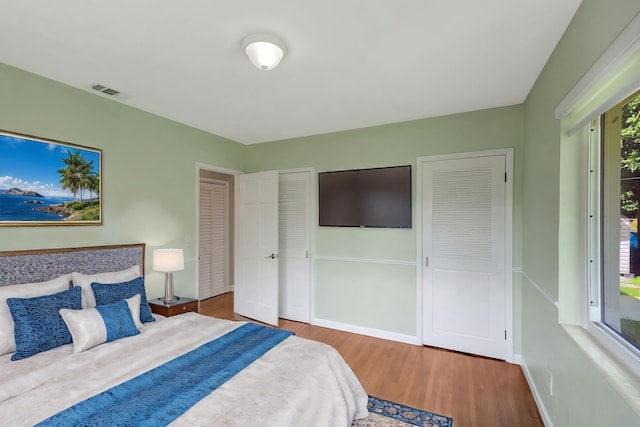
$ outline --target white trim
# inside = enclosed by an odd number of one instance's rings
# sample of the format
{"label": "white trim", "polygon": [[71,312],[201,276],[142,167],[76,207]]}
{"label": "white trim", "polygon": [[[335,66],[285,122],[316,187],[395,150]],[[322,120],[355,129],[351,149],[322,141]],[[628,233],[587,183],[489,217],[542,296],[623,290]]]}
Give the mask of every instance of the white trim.
{"label": "white trim", "polygon": [[316,171],[313,167],[307,167],[305,168],[294,168],[278,170],[278,173],[281,174],[293,173],[308,172],[312,174]]}
{"label": "white trim", "polygon": [[416,335],[422,344],[424,340],[423,299],[423,260],[425,259],[423,249],[423,228],[422,223],[423,211],[422,207],[423,203],[423,174],[422,157],[417,157],[416,162],[415,183],[414,187],[416,192],[414,197],[415,203],[413,220],[413,224],[416,231],[416,314]]}
{"label": "white trim", "polygon": [[[195,262],[194,281],[193,285],[195,298],[199,300],[199,238],[200,232],[199,225],[200,203],[199,195],[200,175],[200,170],[205,170],[230,175],[239,175],[243,173],[239,171],[202,163],[196,161],[195,166],[195,236],[194,241],[195,245],[194,249],[195,257]],[[187,236],[185,239],[185,246],[189,246],[189,240]],[[237,226],[234,220],[234,227]],[[234,286],[231,283],[232,291]],[[234,231],[234,237],[235,235],[235,230]]]}
{"label": "white trim", "polygon": [[414,266],[417,264],[413,261],[390,260],[382,259],[358,258],[341,257],[327,256],[316,255],[315,258],[317,260],[324,260],[344,262],[367,263],[378,264],[397,265]]}
{"label": "white trim", "polygon": [[500,149],[420,157],[417,158],[415,194],[416,213],[414,223],[416,230],[416,313],[416,332],[421,342],[423,338],[423,274],[422,261],[424,257],[422,242],[422,212],[422,191],[423,163],[433,161],[500,156],[505,156],[505,170],[507,174],[507,181],[505,191],[505,275],[505,328],[507,332],[505,360],[510,363],[514,363],[514,323],[513,314],[514,310],[513,303],[513,275],[508,273],[513,271],[513,148]]}
{"label": "white trim", "polygon": [[555,108],[555,117],[564,121],[569,135],[586,125],[590,121],[611,108],[623,99],[640,88],[640,15],[639,13]]}
{"label": "white trim", "polygon": [[[636,414],[640,415],[640,401],[637,397],[640,393],[640,383],[638,383],[638,369],[632,369],[638,366],[637,359],[628,349],[622,348],[615,352],[611,344],[612,338],[600,327],[594,324],[590,324],[589,331],[580,326],[561,324],[562,328],[573,341],[585,354],[595,366],[597,374],[605,380]],[[620,360],[620,356],[625,353],[631,358],[635,358],[635,363],[629,363],[630,359]],[[624,347],[621,343],[617,343],[619,347]]]}
{"label": "white trim", "polygon": [[310,185],[310,206],[312,218],[310,224],[310,266],[311,272],[310,309],[310,319],[315,319],[316,286],[316,270],[315,266],[316,242],[316,238],[318,219],[318,197],[317,193],[318,189],[317,174],[314,168],[309,168],[311,172]]}
{"label": "white trim", "polygon": [[[589,167],[584,171],[585,179],[587,183],[587,196],[588,200],[587,211],[587,244],[589,260],[602,260],[600,240],[601,236],[601,211],[602,195],[600,189],[602,172],[600,167],[602,154],[600,149],[602,141],[602,127],[601,118],[589,125],[588,142],[586,148]],[[589,320],[601,321],[601,313],[600,281],[602,276],[602,269],[601,262],[589,262],[588,273],[588,293],[583,303],[583,315],[582,324],[585,328]]]}
{"label": "white trim", "polygon": [[[614,336],[607,326],[596,322],[588,322],[586,329],[581,327],[576,334],[585,332],[607,352],[606,355],[611,354],[616,362],[609,362],[609,364],[622,362],[621,369],[632,371],[636,378],[640,378],[640,360],[636,353],[620,341],[620,338]],[[560,324],[569,333],[575,325]],[[601,356],[603,359],[605,356]],[[637,387],[640,389],[640,385]],[[585,350],[588,354],[590,353]]]}
{"label": "white trim", "polygon": [[513,204],[513,184],[514,180],[513,159],[513,149],[505,150],[505,168],[507,175],[505,202],[506,206],[505,221],[505,281],[506,293],[505,297],[506,311],[506,330],[508,331],[507,342],[507,362],[514,363],[514,344],[515,346],[514,331],[513,274],[511,273],[513,269]]}
{"label": "white trim", "polygon": [[520,365],[522,365],[523,361],[523,359],[522,354],[515,353],[513,359],[513,364]]}
{"label": "white trim", "polygon": [[[216,172],[228,175],[239,175],[245,173],[240,171],[212,165],[196,162],[196,170],[198,171],[201,169],[209,171]],[[199,172],[195,178],[199,179]]]}
{"label": "white trim", "polygon": [[422,346],[420,337],[398,333],[372,328],[363,327],[355,325],[318,318],[312,318],[311,323],[313,325],[357,334],[379,338],[404,343],[415,345]]}
{"label": "white trim", "polygon": [[524,272],[521,270],[513,270],[514,273],[518,273],[522,275],[528,282],[532,284],[535,289],[549,302],[557,308],[559,307],[559,301],[554,298],[543,288],[539,285]]}
{"label": "white trim", "polygon": [[547,410],[543,400],[536,386],[536,384],[532,377],[527,365],[524,359],[521,355],[521,366],[526,380],[528,384],[533,396],[543,422],[546,427],[553,427],[553,422],[552,424],[551,418]]}
{"label": "white trim", "polygon": [[[512,159],[513,155],[513,148],[507,148],[503,149],[486,150],[450,154],[417,157],[417,163],[418,169],[421,169],[421,163],[427,161],[434,161],[451,160],[482,157],[490,157],[504,155]],[[512,172],[512,164],[510,170],[507,164],[507,172]]]}

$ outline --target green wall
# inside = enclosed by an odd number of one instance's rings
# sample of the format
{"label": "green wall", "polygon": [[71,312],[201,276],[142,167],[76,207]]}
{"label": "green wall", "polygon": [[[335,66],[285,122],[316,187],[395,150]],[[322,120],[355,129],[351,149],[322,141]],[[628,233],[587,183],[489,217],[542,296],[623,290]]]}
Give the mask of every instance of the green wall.
{"label": "green wall", "polygon": [[523,129],[522,106],[513,106],[335,133],[261,144],[250,146],[245,158],[246,172],[307,167],[314,168],[316,172],[409,164],[413,165],[414,210],[412,230],[383,229],[315,228],[316,253],[315,278],[315,316],[320,319],[410,336],[416,336],[417,311],[416,306],[416,243],[415,170],[417,157],[505,148],[514,148],[514,265],[516,269],[520,267],[521,215],[521,185]]}
{"label": "green wall", "polygon": [[103,226],[0,227],[0,250],[65,247],[143,242],[147,244],[146,258],[147,292],[152,298],[163,294],[163,275],[151,271],[151,251],[158,247],[183,247],[185,251],[185,271],[174,273],[176,293],[186,296],[195,296],[196,162],[242,171],[245,146],[129,107],[121,103],[92,94],[4,65],[0,63],[0,129],[73,143],[101,149],[103,156]]}
{"label": "green wall", "polygon": [[[575,232],[564,232],[564,227],[581,221],[573,210],[563,211],[578,169],[567,158],[577,151],[561,138],[560,122],[553,117],[556,105],[640,10],[638,0],[585,0],[523,105],[467,113],[250,146],[246,146],[172,122],[113,101],[0,64],[0,129],[40,136],[102,149],[104,161],[104,226],[27,227],[0,227],[0,250],[79,246],[139,242],[147,243],[148,291],[151,297],[162,294],[162,275],[150,271],[151,250],[157,247],[185,247],[186,271],[176,274],[177,293],[189,296],[195,293],[195,217],[196,162],[248,172],[277,169],[312,167],[316,172],[406,164],[416,165],[416,157],[514,147],[514,302],[515,352],[520,354],[554,426],[640,425],[640,420],[597,372],[585,355],[558,324],[558,311],[552,301],[561,297],[560,281],[581,276],[566,267],[566,248],[574,254],[581,243],[570,239]],[[316,316],[326,320],[409,335],[416,334],[416,230],[328,229],[315,227],[315,252]],[[546,392],[546,371],[554,373],[554,396]]]}
{"label": "green wall", "polygon": [[[636,0],[584,0],[537,81],[524,105],[524,122],[525,132],[523,194],[523,257],[521,339],[523,360],[553,424],[559,427],[612,425],[623,426],[640,425],[640,419],[606,381],[582,351],[558,324],[559,313],[552,301],[566,301],[567,295],[577,298],[584,294],[584,261],[584,209],[575,206],[584,203],[585,197],[577,138],[562,137],[560,121],[554,118],[555,107],[640,10],[640,3]],[[554,375],[554,393],[550,396],[546,383],[547,370]],[[575,312],[567,316],[575,319]]]}

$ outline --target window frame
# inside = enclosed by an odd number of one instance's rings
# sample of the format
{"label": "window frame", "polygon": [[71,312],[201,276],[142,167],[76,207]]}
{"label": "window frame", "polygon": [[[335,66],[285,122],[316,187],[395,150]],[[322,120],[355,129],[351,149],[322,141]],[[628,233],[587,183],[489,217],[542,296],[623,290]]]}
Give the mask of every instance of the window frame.
{"label": "window frame", "polygon": [[[630,94],[640,89],[640,31],[640,12],[630,22],[556,106],[554,113],[560,124],[561,165],[560,170],[560,202],[579,202],[578,211],[560,211],[559,244],[567,243],[574,245],[567,257],[560,256],[559,262],[558,305],[558,323],[578,347],[586,353],[600,372],[624,398],[636,398],[640,392],[640,360],[616,339],[603,329],[598,322],[591,322],[591,312],[599,309],[600,299],[595,301],[597,305],[591,303],[592,276],[601,274],[591,261],[598,260],[588,238],[599,231],[592,223],[599,215],[594,217],[589,204],[595,201],[590,195],[589,145],[591,141],[589,124]],[[636,413],[640,414],[640,405],[632,405]]]}
{"label": "window frame", "polygon": [[[588,124],[588,135],[586,139],[588,154],[588,198],[587,221],[586,225],[587,231],[588,256],[587,265],[588,288],[587,297],[587,315],[583,326],[596,342],[610,352],[636,375],[640,377],[640,350],[636,348],[610,327],[602,322],[602,297],[604,282],[604,275],[602,265],[605,261],[602,247],[603,241],[603,201],[604,183],[602,167],[604,136],[603,136],[602,116]],[[615,262],[619,263],[619,258]]]}

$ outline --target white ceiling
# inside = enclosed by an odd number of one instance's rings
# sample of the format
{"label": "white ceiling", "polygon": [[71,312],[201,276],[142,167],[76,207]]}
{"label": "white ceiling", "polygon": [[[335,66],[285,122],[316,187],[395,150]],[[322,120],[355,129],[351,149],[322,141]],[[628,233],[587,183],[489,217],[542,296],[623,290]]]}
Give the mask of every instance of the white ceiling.
{"label": "white ceiling", "polygon": [[[105,97],[89,88],[97,82],[124,93],[117,101],[245,144],[258,143],[522,103],[581,2],[578,0],[181,0],[1,0],[0,5],[0,61],[5,63]],[[252,65],[240,47],[243,37],[258,32],[271,32],[284,40],[289,51],[278,68],[263,72]]]}

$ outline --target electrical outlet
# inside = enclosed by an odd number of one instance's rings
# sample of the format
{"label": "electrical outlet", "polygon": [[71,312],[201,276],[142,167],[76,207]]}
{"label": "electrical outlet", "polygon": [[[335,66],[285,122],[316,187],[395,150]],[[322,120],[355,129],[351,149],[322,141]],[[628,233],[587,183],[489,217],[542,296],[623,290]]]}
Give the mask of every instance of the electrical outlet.
{"label": "electrical outlet", "polygon": [[547,373],[547,384],[550,397],[551,396],[553,396],[553,376],[550,370],[548,370]]}

